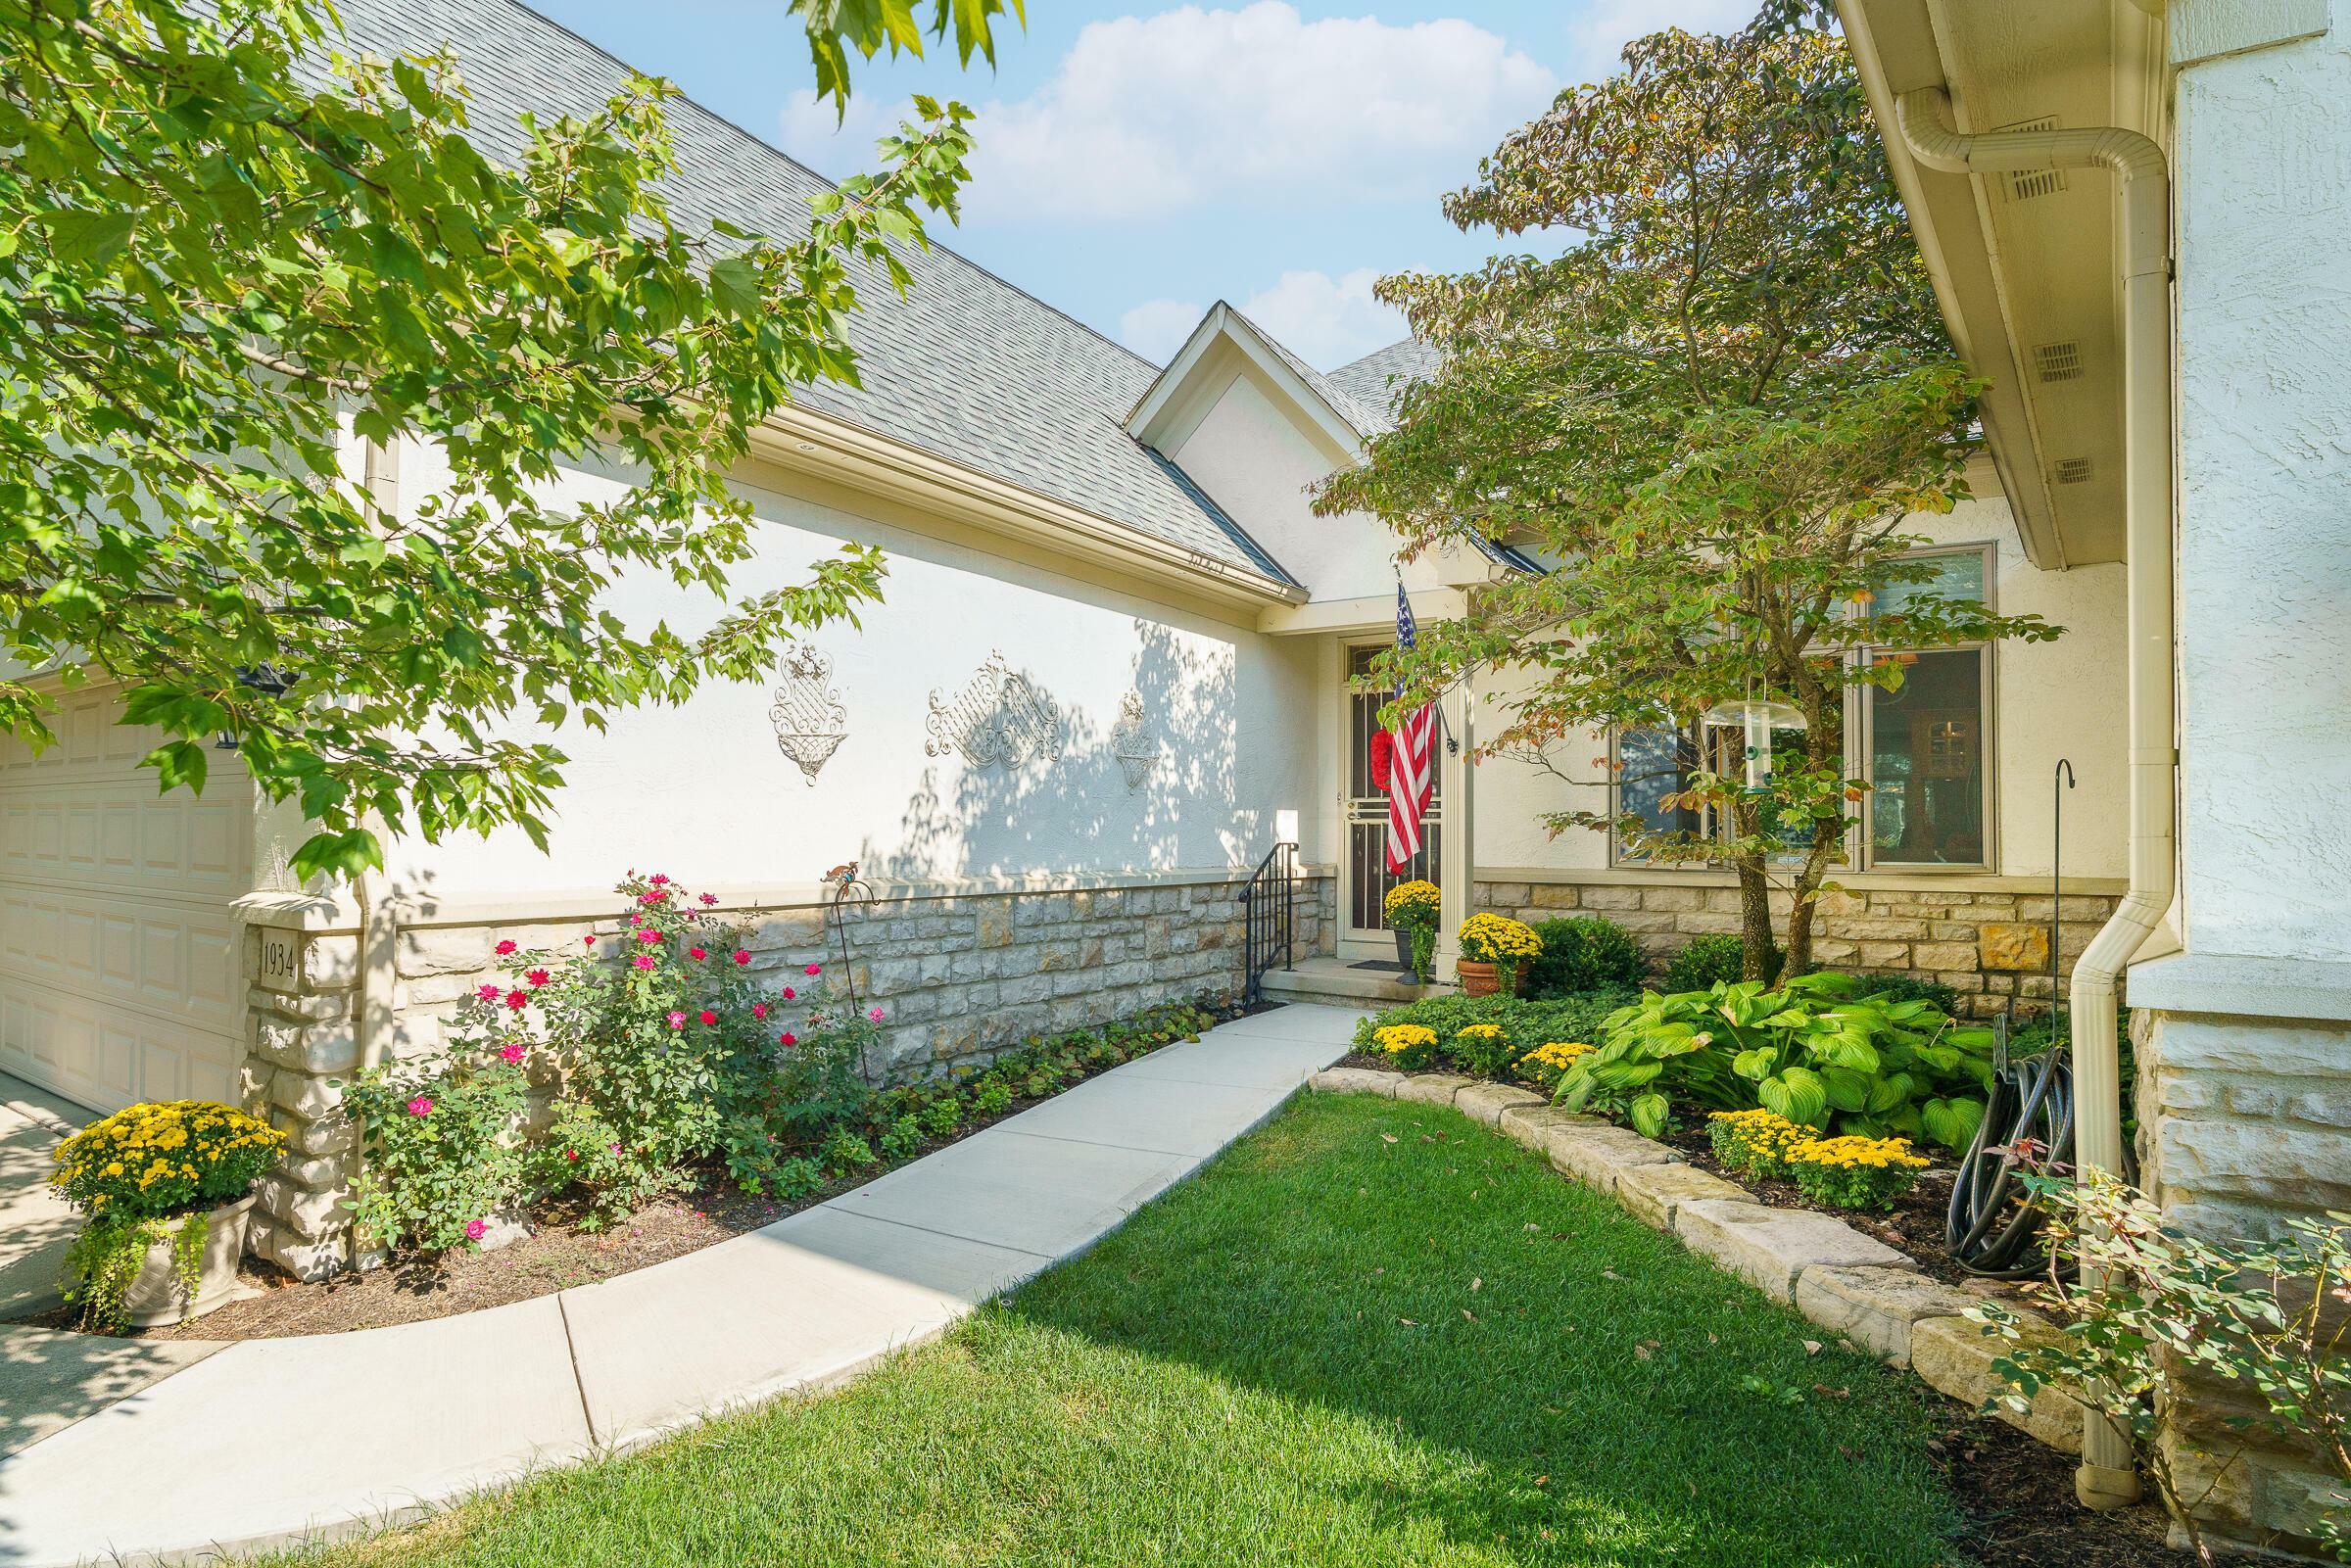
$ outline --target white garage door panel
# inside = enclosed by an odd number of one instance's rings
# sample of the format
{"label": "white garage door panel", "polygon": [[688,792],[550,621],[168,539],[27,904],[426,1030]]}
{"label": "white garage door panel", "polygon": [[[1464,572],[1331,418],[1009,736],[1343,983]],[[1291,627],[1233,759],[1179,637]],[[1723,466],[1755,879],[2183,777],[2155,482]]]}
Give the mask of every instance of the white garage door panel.
{"label": "white garage door panel", "polygon": [[232,1098],[245,1026],[239,942],[229,902],[250,890],[251,790],[235,755],[217,752],[205,795],[157,795],[153,775],[135,765],[160,739],[156,732],[118,727],[112,691],[76,693],[52,721],[61,742],[37,758],[20,744],[0,740],[0,1070],[13,1071],[103,1111],[145,1098]]}

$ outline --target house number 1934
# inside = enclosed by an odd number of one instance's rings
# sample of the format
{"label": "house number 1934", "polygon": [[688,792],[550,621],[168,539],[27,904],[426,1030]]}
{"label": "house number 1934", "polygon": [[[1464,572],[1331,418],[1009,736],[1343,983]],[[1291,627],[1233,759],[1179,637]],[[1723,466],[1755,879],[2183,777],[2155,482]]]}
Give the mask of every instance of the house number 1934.
{"label": "house number 1934", "polygon": [[297,934],[265,928],[261,934],[259,965],[261,983],[272,989],[287,990],[299,989],[301,982],[301,946]]}

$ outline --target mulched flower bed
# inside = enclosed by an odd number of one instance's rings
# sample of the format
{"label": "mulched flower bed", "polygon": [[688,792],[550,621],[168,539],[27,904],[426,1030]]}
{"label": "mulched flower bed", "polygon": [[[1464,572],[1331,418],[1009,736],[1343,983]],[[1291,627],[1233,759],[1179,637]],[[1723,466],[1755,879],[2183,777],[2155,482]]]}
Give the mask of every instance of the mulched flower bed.
{"label": "mulched flower bed", "polygon": [[1961,1542],[1976,1568],[2195,1568],[2195,1555],[2167,1546],[2168,1522],[2160,1506],[2152,1501],[2105,1514],[2083,1507],[2074,1495],[2074,1459],[1992,1418],[1970,1415],[1953,1404],[1951,1416],[1929,1446],[1967,1521]]}
{"label": "mulched flower bed", "polygon": [[[618,1221],[590,1230],[582,1206],[558,1198],[530,1209],[531,1234],[493,1251],[400,1255],[384,1267],[305,1284],[248,1257],[241,1265],[241,1281],[259,1293],[185,1323],[125,1333],[132,1339],[222,1341],[331,1334],[433,1319],[529,1300],[645,1268],[749,1232],[869,1182],[892,1166],[877,1164],[788,1203],[744,1193],[717,1170],[706,1171],[687,1190],[651,1201]],[[1000,1117],[987,1120],[969,1118],[949,1137],[928,1141],[914,1158],[946,1147],[1042,1102],[1047,1097],[1015,1099]],[[78,1326],[72,1308],[59,1307],[13,1321],[62,1330]],[[1218,1023],[1270,1009],[1218,1009]],[[1108,1069],[1086,1071],[1058,1091],[1064,1093]]]}

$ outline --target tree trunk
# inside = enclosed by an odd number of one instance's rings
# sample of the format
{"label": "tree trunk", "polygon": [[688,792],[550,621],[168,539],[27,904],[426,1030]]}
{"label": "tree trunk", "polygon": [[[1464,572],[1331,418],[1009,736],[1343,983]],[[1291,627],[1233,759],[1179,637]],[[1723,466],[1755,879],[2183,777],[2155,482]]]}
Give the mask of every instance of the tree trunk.
{"label": "tree trunk", "polygon": [[1734,862],[1741,891],[1741,934],[1743,953],[1742,979],[1770,982],[1774,977],[1771,959],[1774,945],[1769,900],[1769,882],[1760,858],[1741,856]]}
{"label": "tree trunk", "polygon": [[1794,977],[1810,973],[1812,965],[1811,948],[1812,937],[1811,927],[1816,900],[1817,886],[1799,890],[1790,916],[1787,937],[1784,947],[1785,956],[1782,977]]}

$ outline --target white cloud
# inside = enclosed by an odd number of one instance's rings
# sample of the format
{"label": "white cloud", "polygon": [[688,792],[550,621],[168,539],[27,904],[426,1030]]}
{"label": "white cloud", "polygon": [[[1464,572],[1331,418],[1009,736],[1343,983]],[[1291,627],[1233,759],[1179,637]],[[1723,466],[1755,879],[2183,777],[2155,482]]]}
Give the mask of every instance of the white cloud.
{"label": "white cloud", "polygon": [[1334,368],[1408,335],[1403,314],[1373,298],[1372,287],[1380,274],[1373,268],[1360,268],[1335,279],[1319,270],[1285,271],[1272,287],[1252,294],[1240,308],[1242,312],[1318,370]]}
{"label": "white cloud", "polygon": [[1622,46],[1634,38],[1677,26],[1687,31],[1720,33],[1735,32],[1753,18],[1756,0],[1596,0],[1566,26],[1571,48],[1569,64],[1572,75],[1579,82],[1596,80],[1618,72]]}
{"label": "white cloud", "polygon": [[988,104],[978,113],[971,201],[990,217],[1105,219],[1166,216],[1213,200],[1298,205],[1371,197],[1421,197],[1462,182],[1505,130],[1546,108],[1559,84],[1552,72],[1491,32],[1458,18],[1395,26],[1371,17],[1306,22],[1287,0],[1260,0],[1236,10],[1192,7],[1086,24],[1047,84],[1026,99]]}
{"label": "white cloud", "polygon": [[1203,306],[1188,302],[1163,298],[1147,301],[1122,313],[1119,323],[1119,340],[1135,353],[1163,366],[1173,357],[1205,313]]}
{"label": "white cloud", "polygon": [[832,102],[819,102],[813,87],[793,90],[779,117],[779,143],[785,152],[809,166],[836,178],[879,167],[873,149],[878,137],[895,132],[901,122],[916,119],[911,99],[882,100],[852,95],[844,119]]}

